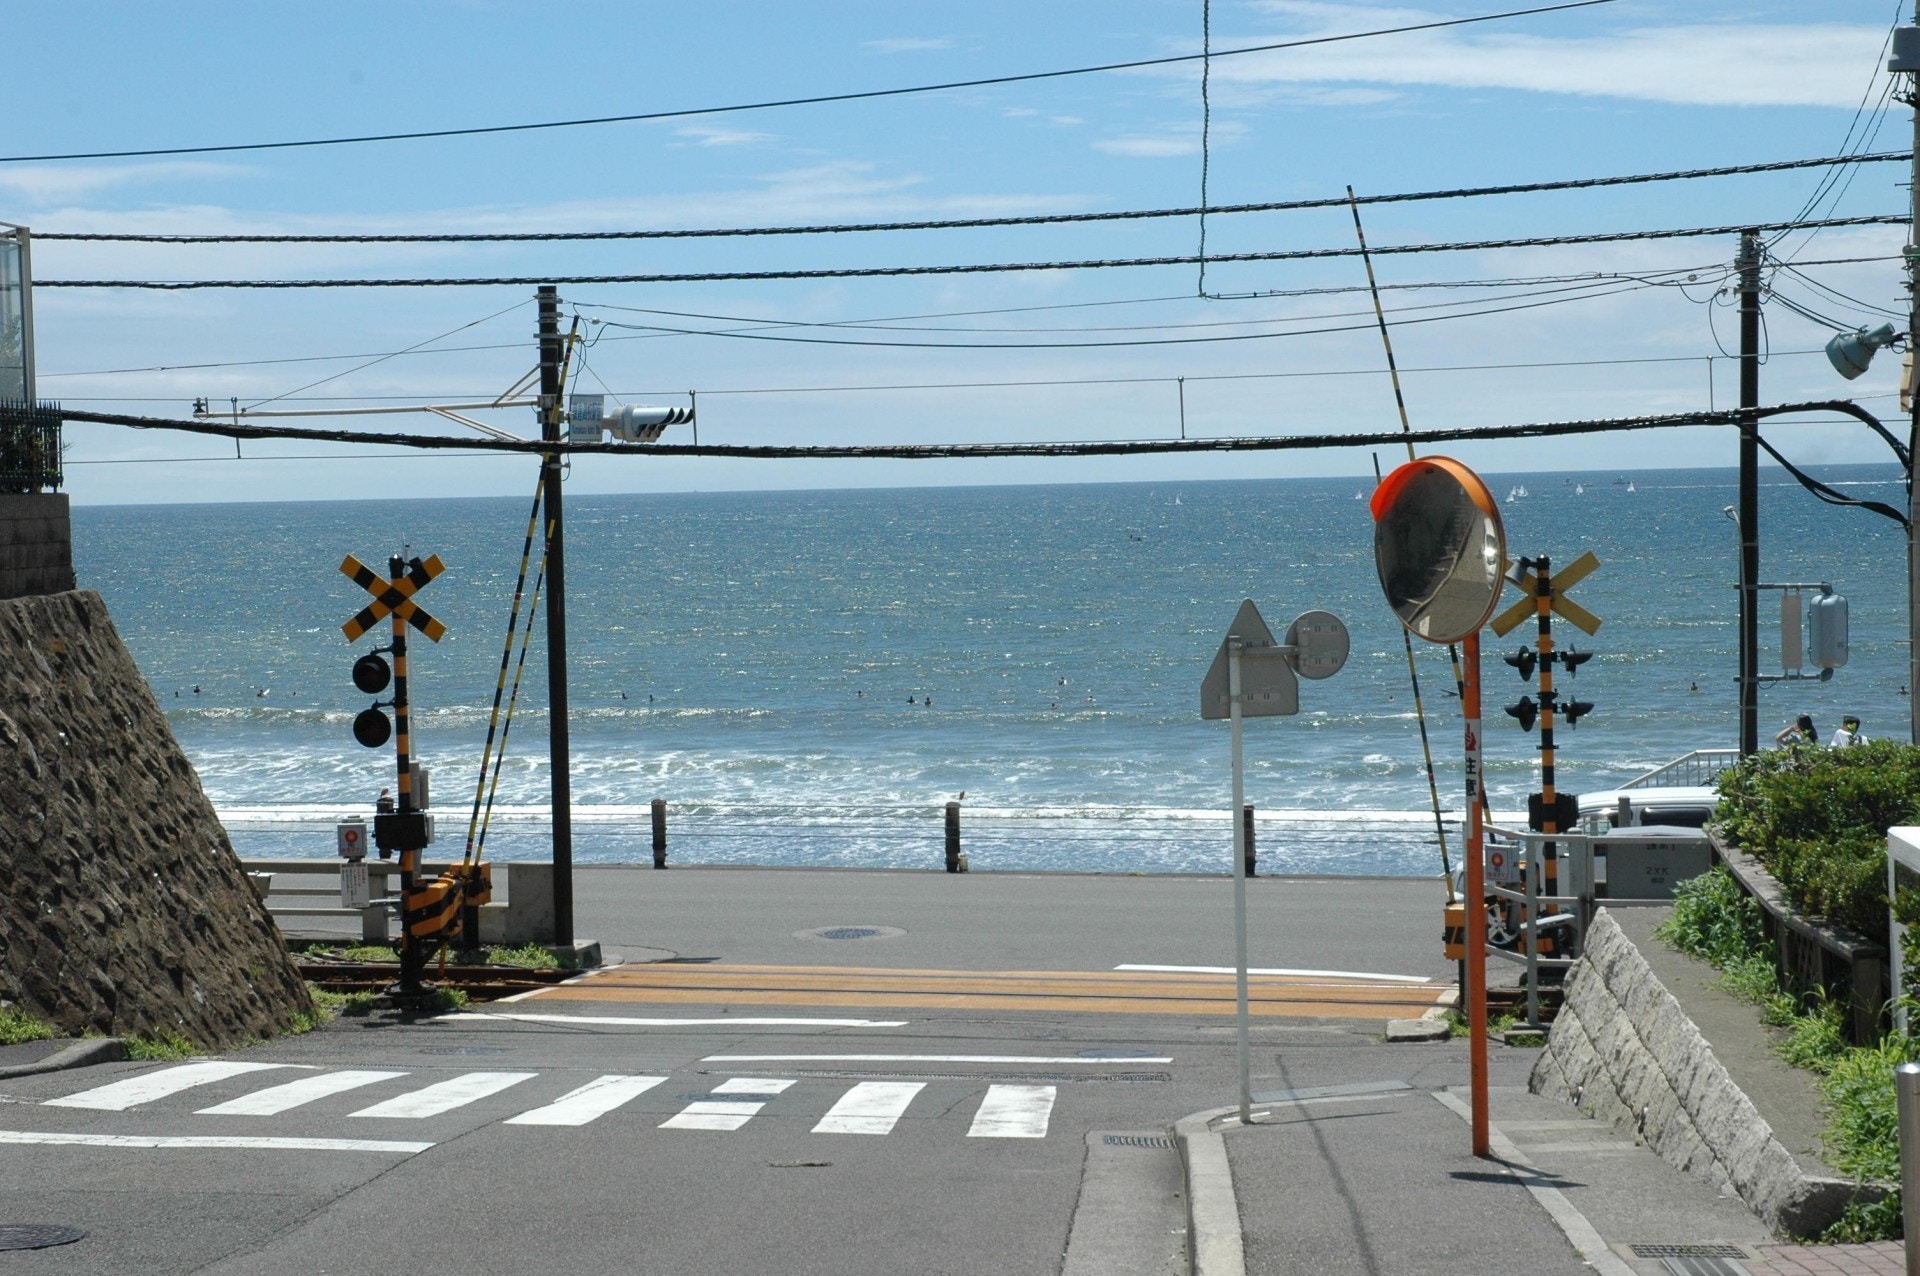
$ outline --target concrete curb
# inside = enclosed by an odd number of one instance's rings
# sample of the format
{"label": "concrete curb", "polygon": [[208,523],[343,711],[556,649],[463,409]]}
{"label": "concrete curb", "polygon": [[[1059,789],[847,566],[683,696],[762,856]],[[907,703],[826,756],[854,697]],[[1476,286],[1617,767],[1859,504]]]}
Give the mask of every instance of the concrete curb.
{"label": "concrete curb", "polygon": [[10,1079],[102,1063],[123,1061],[128,1057],[124,1041],[118,1037],[78,1039],[62,1049],[36,1062],[0,1069],[0,1080]]}
{"label": "concrete curb", "polygon": [[1231,1116],[1237,1126],[1239,1106],[1205,1110],[1175,1122],[1174,1133],[1185,1171],[1188,1218],[1188,1244],[1191,1276],[1245,1276],[1245,1260],[1238,1204],[1223,1138],[1211,1125],[1217,1119]]}

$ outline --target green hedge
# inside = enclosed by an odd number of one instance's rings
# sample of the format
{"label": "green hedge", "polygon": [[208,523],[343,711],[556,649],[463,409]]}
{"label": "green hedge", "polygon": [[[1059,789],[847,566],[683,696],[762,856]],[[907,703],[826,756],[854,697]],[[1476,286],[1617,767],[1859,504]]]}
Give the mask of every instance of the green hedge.
{"label": "green hedge", "polygon": [[1883,935],[1887,917],[1885,834],[1891,826],[1920,824],[1920,746],[1876,740],[1868,744],[1839,749],[1800,745],[1753,754],[1719,777],[1720,800],[1715,817],[1724,838],[1758,859],[1780,881],[1789,901],[1803,913],[1823,917],[1868,936]]}

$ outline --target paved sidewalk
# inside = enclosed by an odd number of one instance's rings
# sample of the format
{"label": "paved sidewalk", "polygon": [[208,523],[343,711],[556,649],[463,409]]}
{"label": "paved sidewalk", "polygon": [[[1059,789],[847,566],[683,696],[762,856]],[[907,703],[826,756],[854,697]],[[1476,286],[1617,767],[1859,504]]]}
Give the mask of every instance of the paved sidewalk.
{"label": "paved sidewalk", "polygon": [[1751,1276],[1904,1276],[1906,1269],[1902,1242],[1877,1242],[1869,1244],[1829,1246],[1771,1245],[1759,1247],[1762,1259],[1742,1263]]}

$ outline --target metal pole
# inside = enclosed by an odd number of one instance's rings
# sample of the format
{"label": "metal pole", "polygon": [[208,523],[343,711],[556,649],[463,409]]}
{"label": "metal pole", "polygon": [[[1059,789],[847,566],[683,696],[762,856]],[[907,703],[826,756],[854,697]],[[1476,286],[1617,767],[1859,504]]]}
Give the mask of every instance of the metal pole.
{"label": "metal pole", "polygon": [[1486,939],[1484,865],[1484,824],[1481,800],[1481,724],[1480,645],[1478,632],[1466,636],[1461,645],[1463,659],[1462,706],[1464,724],[1467,830],[1465,855],[1466,985],[1468,1003],[1472,1142],[1474,1156],[1490,1156],[1486,982]]}
{"label": "metal pole", "polygon": [[[548,530],[546,582],[551,781],[554,944],[567,946],[574,941],[571,840],[569,711],[567,674],[563,500],[560,453],[546,452],[543,461],[543,498]],[[561,344],[558,324],[556,288],[549,285],[538,289],[540,368],[540,421],[542,442],[560,442]]]}
{"label": "metal pole", "polygon": [[[396,608],[392,615],[393,695],[398,800],[395,810],[403,817],[415,811],[411,757],[406,622]],[[409,844],[399,851],[400,889],[399,993],[405,998],[417,997],[421,992],[421,976],[426,958],[413,934],[409,915],[416,883],[419,849]],[[398,554],[389,559],[389,575],[396,588],[406,573],[406,564]]]}
{"label": "metal pole", "polygon": [[1241,816],[1244,806],[1241,688],[1242,640],[1231,634],[1227,639],[1232,757],[1232,788],[1235,933],[1236,959],[1236,1008],[1238,1031],[1238,1057],[1240,1118],[1243,1125],[1251,1124],[1250,1053],[1248,1013],[1248,968],[1246,920],[1244,825]]}
{"label": "metal pole", "polygon": [[[1739,751],[1744,756],[1758,751],[1757,688],[1757,583],[1759,571],[1758,534],[1758,419],[1748,414],[1741,419],[1739,455],[1740,609],[1739,615],[1740,683]],[[1761,247],[1757,231],[1743,231],[1738,256],[1740,312],[1740,407],[1744,412],[1759,407],[1758,385],[1760,302],[1759,298]]]}
{"label": "metal pole", "polygon": [[[1909,585],[1909,674],[1910,740],[1920,744],[1920,555],[1915,552],[1915,527],[1920,524],[1920,491],[1913,490],[1913,445],[1920,442],[1920,394],[1913,394],[1909,402],[1909,523],[1907,541]],[[1909,241],[1904,253],[1909,294],[1908,357],[1920,371],[1920,73],[1913,74],[1908,102],[1913,109],[1914,146]],[[1914,22],[1920,26],[1920,0],[1916,0]]]}
{"label": "metal pole", "polygon": [[1905,1264],[1906,1276],[1920,1276],[1920,1064],[1908,1062],[1894,1069],[1897,1109]]}

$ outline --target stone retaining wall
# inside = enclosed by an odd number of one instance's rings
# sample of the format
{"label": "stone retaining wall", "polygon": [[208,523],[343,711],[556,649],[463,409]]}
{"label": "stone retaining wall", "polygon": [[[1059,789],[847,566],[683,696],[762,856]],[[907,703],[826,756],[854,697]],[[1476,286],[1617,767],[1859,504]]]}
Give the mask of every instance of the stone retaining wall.
{"label": "stone retaining wall", "polygon": [[285,1029],[312,1006],[274,923],[254,893],[193,769],[95,592],[70,592],[0,601],[0,997],[72,1034],[179,1035],[207,1049],[229,1048]]}
{"label": "stone retaining wall", "polygon": [[0,600],[68,591],[75,588],[68,497],[63,493],[0,493]]}
{"label": "stone retaining wall", "polygon": [[1569,971],[1564,1001],[1529,1081],[1533,1092],[1562,1100],[1638,1139],[1674,1165],[1736,1193],[1766,1224],[1787,1235],[1810,1236],[1822,1231],[1863,1188],[1849,1182],[1806,1174],[1713,1054],[1710,1045],[1612,918],[1602,909],[1588,932],[1586,953]]}

